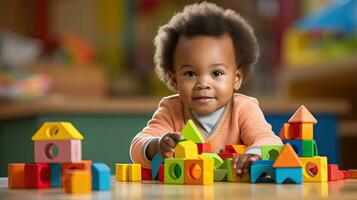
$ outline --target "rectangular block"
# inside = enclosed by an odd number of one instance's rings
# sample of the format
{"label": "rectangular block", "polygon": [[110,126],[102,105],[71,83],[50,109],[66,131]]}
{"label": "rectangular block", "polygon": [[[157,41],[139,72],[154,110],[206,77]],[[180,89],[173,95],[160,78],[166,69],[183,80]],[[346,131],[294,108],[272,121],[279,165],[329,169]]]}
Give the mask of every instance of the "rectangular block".
{"label": "rectangular block", "polygon": [[62,185],[62,165],[60,164],[50,164],[50,175],[51,183],[51,187],[61,187]]}
{"label": "rectangular block", "polygon": [[303,146],[303,153],[302,157],[311,157],[318,156],[318,150],[315,140],[302,140]]}
{"label": "rectangular block", "polygon": [[35,163],[71,163],[80,162],[82,159],[82,153],[81,140],[36,140],[38,141],[34,141],[34,157]]}
{"label": "rectangular block", "polygon": [[289,127],[290,133],[291,135],[293,140],[313,140],[313,124],[311,123],[292,123],[294,124],[290,124],[290,129]]}
{"label": "rectangular block", "polygon": [[110,190],[110,178],[111,172],[110,174],[110,169],[106,164],[102,163],[93,163],[92,166],[92,189],[95,190],[99,190],[103,191]]}
{"label": "rectangular block", "polygon": [[351,179],[357,179],[357,169],[352,169],[348,170],[348,178]]}
{"label": "rectangular block", "polygon": [[[81,162],[75,163],[62,163],[62,175],[63,177],[67,170],[74,170],[74,169],[90,171],[89,172],[91,176],[92,162],[91,160],[82,160]],[[63,179],[62,181],[62,187],[64,187],[63,183],[64,184],[65,184]]]}
{"label": "rectangular block", "polygon": [[50,168],[49,164],[45,163],[39,163],[35,164],[25,164],[25,187],[28,188],[35,188],[39,189],[50,188]]}
{"label": "rectangular block", "polygon": [[116,164],[116,180],[119,181],[129,181],[129,164]]}
{"label": "rectangular block", "polygon": [[214,181],[217,182],[223,182],[227,181],[227,169],[215,169],[214,172]]}
{"label": "rectangular block", "polygon": [[301,184],[303,180],[302,172],[302,168],[275,168],[276,172],[275,182],[278,184],[281,184],[285,182],[288,183],[292,183]]}
{"label": "rectangular block", "polygon": [[87,193],[91,192],[92,188],[90,187],[92,186],[91,177],[92,177],[90,171],[86,170],[83,170],[76,169],[72,170],[67,170],[65,174],[64,175],[64,191],[67,193]]}
{"label": "rectangular block", "polygon": [[158,153],[157,152],[151,161],[152,175],[152,179],[154,180],[158,180],[159,168],[160,165],[163,164],[164,160],[159,152]]}
{"label": "rectangular block", "polygon": [[162,163],[159,168],[159,181],[163,183],[164,181],[164,166]]}
{"label": "rectangular block", "polygon": [[321,156],[317,156],[315,157],[302,157],[300,158],[303,164],[303,174],[304,182],[323,182],[328,180],[328,166],[327,157]]}
{"label": "rectangular block", "polygon": [[141,178],[141,164],[130,164],[128,169],[129,175],[129,180],[132,181],[139,181],[143,180]]}
{"label": "rectangular block", "polygon": [[207,153],[208,153],[212,152],[213,148],[213,144],[211,142],[207,142],[205,143],[197,143],[198,154]]}
{"label": "rectangular block", "polygon": [[13,189],[18,189],[25,188],[25,164],[23,163],[9,163],[8,166],[8,188]]}
{"label": "rectangular block", "polygon": [[142,180],[152,180],[152,170],[147,168],[141,167],[141,170]]}
{"label": "rectangular block", "polygon": [[328,164],[328,181],[333,181],[340,180],[344,179],[344,174],[343,172],[339,170],[339,166],[336,164]]}

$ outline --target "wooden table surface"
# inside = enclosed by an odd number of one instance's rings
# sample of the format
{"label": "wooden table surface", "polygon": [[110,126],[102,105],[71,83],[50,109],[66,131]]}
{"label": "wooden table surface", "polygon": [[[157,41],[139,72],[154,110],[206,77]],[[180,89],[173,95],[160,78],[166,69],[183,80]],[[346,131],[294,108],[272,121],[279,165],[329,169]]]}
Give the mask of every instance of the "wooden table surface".
{"label": "wooden table surface", "polygon": [[112,187],[110,191],[96,191],[86,194],[66,194],[59,188],[44,189],[40,190],[30,189],[15,189],[9,190],[7,187],[7,178],[0,178],[0,199],[4,200],[11,199],[15,200],[24,199],[64,199],[62,200],[79,199],[83,200],[90,199],[167,199],[171,200],[178,199],[188,199],[195,200],[202,199],[206,200],[215,199],[237,199],[241,200],[250,199],[262,199],[266,200],[275,199],[357,199],[357,180],[345,180],[329,182],[305,183],[300,185],[294,184],[284,184],[280,185],[272,184],[258,184],[242,183],[216,182],[212,185],[205,186],[199,185],[175,185],[161,184],[157,182],[146,181],[140,182],[117,182],[112,179]]}

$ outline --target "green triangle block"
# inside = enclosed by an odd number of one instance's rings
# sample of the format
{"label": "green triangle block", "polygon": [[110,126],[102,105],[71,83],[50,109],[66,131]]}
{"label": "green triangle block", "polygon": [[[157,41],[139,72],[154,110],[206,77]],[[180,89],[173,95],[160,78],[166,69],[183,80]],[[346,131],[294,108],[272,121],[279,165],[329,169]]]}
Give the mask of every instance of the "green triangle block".
{"label": "green triangle block", "polygon": [[204,138],[203,136],[197,127],[191,119],[189,119],[184,127],[181,132],[181,135],[186,139],[191,140],[196,143],[204,143]]}

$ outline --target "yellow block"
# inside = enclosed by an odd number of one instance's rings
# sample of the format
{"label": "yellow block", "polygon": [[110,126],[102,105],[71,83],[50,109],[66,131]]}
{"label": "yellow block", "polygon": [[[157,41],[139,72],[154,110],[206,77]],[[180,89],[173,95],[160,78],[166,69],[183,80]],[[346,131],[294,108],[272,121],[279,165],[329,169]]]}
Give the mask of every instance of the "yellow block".
{"label": "yellow block", "polygon": [[311,123],[298,123],[296,124],[290,124],[290,129],[289,127],[290,133],[290,134],[294,139],[303,140],[313,140],[313,124]]}
{"label": "yellow block", "polygon": [[140,181],[142,180],[141,171],[141,164],[131,164],[130,163],[128,172],[129,176],[129,180],[132,181]]}
{"label": "yellow block", "polygon": [[[304,182],[320,182],[327,181],[328,179],[328,166],[327,157],[321,156],[318,156],[314,157],[300,157],[301,160],[303,164],[303,174]],[[317,170],[313,169],[317,167]]]}
{"label": "yellow block", "polygon": [[119,181],[129,181],[128,172],[129,164],[116,164],[116,180]]}
{"label": "yellow block", "polygon": [[247,148],[247,146],[245,145],[232,145],[235,150],[238,154],[244,154]]}
{"label": "yellow block", "polygon": [[84,139],[82,135],[71,123],[67,122],[45,122],[35,134],[33,135],[32,140],[62,140],[77,139],[82,140]]}
{"label": "yellow block", "polygon": [[198,151],[196,143],[190,140],[186,140],[182,141],[179,141],[176,145],[174,151],[175,158],[195,159],[198,158]]}
{"label": "yellow block", "polygon": [[66,174],[64,178],[66,183],[64,189],[65,192],[68,193],[86,193],[91,192],[92,189],[91,174],[89,170],[67,170]]}

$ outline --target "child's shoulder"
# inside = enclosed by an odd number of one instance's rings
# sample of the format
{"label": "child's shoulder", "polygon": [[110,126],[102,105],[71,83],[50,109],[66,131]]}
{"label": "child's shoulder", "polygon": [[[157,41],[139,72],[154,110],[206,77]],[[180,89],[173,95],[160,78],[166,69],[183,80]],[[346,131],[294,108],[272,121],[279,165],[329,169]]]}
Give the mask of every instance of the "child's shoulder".
{"label": "child's shoulder", "polygon": [[173,94],[175,95],[166,96],[162,98],[159,104],[159,106],[161,106],[176,107],[182,105],[182,102],[179,95],[177,94]]}
{"label": "child's shoulder", "polygon": [[239,107],[243,107],[249,104],[258,104],[258,100],[256,98],[249,96],[238,93],[234,93],[233,98],[233,100],[234,106]]}

